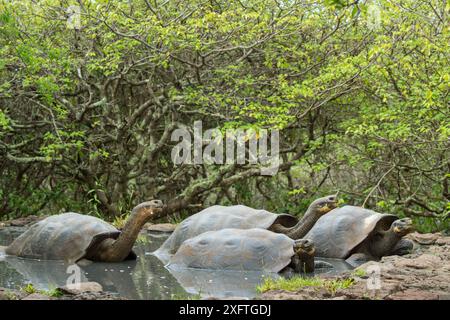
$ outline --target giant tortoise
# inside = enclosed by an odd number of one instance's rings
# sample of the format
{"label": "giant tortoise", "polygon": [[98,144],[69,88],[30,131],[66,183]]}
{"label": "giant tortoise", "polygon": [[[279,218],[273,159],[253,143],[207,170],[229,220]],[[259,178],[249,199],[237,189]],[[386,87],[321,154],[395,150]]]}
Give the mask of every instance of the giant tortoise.
{"label": "giant tortoise", "polygon": [[401,238],[413,230],[411,218],[400,219],[396,216],[391,214],[384,214],[359,207],[347,205],[333,210],[326,215],[320,218],[308,233],[305,238],[313,241],[316,247],[316,256],[321,257],[347,259],[348,263],[355,264],[370,260],[378,260],[383,256],[393,254],[397,252],[408,252],[412,247],[412,242]]}
{"label": "giant tortoise", "polygon": [[151,218],[153,214],[161,210],[163,205],[159,199],[142,203],[134,208],[122,231],[117,230],[116,228],[102,220],[94,217],[71,212],[52,216],[38,222],[17,238],[5,249],[5,254],[27,258],[47,260],[63,260],[74,262],[83,259],[95,261],[116,262],[137,257],[132,251],[132,247],[143,225]]}
{"label": "giant tortoise", "polygon": [[186,240],[181,245],[177,251],[171,258],[166,267],[173,268],[196,268],[200,269],[252,271],[283,272],[291,269],[295,272],[314,272],[314,246],[312,241],[304,239],[295,240],[285,235],[258,228],[248,229],[239,229],[227,228],[219,230],[206,232]]}
{"label": "giant tortoise", "polygon": [[225,206],[221,206],[217,205],[209,207],[189,217],[181,222],[177,227],[172,234],[154,254],[164,261],[167,262],[171,255],[175,253],[184,241],[208,231],[218,230],[228,228],[243,229],[258,228],[284,234],[293,239],[300,239],[307,233],[319,218],[337,206],[337,197],[334,195],[324,197],[320,198],[311,203],[306,213],[300,221],[296,217],[286,214],[277,214],[264,210],[258,210],[243,205]]}

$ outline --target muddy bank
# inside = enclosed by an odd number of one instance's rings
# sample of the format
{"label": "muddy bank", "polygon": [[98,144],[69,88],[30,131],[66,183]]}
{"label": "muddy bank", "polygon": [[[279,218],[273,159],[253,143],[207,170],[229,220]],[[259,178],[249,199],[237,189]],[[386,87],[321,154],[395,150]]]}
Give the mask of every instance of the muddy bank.
{"label": "muddy bank", "polygon": [[116,294],[103,291],[103,289],[101,285],[95,282],[85,282],[77,285],[67,286],[58,288],[52,291],[42,291],[38,290],[31,292],[35,290],[16,290],[0,288],[0,300],[125,300],[125,299]]}
{"label": "muddy bank", "polygon": [[355,281],[348,289],[337,289],[336,292],[331,292],[325,288],[317,287],[305,287],[295,293],[283,290],[274,290],[263,293],[259,298],[268,300],[289,299],[293,300],[316,299],[333,299],[337,300],[356,299],[375,299],[398,300],[406,299],[417,300],[450,300],[450,237],[438,233],[434,234],[424,234],[414,233],[407,236],[416,243],[413,253],[403,256],[394,256],[384,257],[380,262],[368,262],[351,272],[347,272],[335,278],[346,279],[350,278]]}

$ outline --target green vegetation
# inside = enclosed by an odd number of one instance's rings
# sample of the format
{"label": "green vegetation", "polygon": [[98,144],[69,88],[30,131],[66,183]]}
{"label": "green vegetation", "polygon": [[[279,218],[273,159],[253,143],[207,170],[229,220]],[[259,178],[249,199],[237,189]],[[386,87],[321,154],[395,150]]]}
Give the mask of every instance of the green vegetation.
{"label": "green vegetation", "polygon": [[356,269],[351,273],[356,277],[363,277],[367,276],[367,274],[365,270],[363,269],[358,268]]}
{"label": "green vegetation", "polygon": [[64,294],[63,293],[60,289],[56,288],[51,289],[47,290],[39,290],[34,287],[33,284],[27,284],[27,285],[19,289],[22,291],[28,294],[32,294],[37,293],[49,296],[50,297],[60,297]]}
{"label": "green vegetation", "polygon": [[188,215],[184,214],[185,215],[175,214],[173,215],[172,215],[167,218],[167,222],[173,224],[177,225],[182,222],[182,221],[188,217]]}
{"label": "green vegetation", "polygon": [[21,288],[20,290],[28,294],[38,293],[36,292],[38,292],[32,284],[27,284],[27,285]]}
{"label": "green vegetation", "polygon": [[347,278],[345,279],[332,279],[334,280],[325,281],[324,286],[333,294],[335,294],[338,289],[346,289],[353,285],[354,283],[354,279],[352,278]]}
{"label": "green vegetation", "polygon": [[125,224],[129,217],[129,215],[130,214],[126,213],[119,216],[115,217],[114,218],[112,225],[119,229],[122,229],[125,225]]}
{"label": "green vegetation", "polygon": [[142,234],[139,234],[136,240],[136,242],[140,244],[147,245],[152,241],[147,235],[140,233]]}
{"label": "green vegetation", "polygon": [[57,288],[53,288],[53,289],[41,291],[42,294],[47,295],[51,297],[59,297],[63,296],[63,292],[61,290]]}
{"label": "green vegetation", "polygon": [[342,279],[323,279],[316,277],[309,278],[305,278],[300,276],[296,276],[289,279],[283,278],[274,279],[270,278],[266,278],[262,284],[257,287],[257,291],[261,293],[271,290],[283,290],[295,292],[300,290],[305,287],[312,287],[323,288],[333,294],[339,289],[345,289],[349,287],[354,284],[354,279],[350,278]]}
{"label": "green vegetation", "polygon": [[[240,203],[279,212],[302,214],[312,199],[339,190],[344,202],[413,218],[418,231],[448,230],[450,206],[449,104],[450,78],[450,5],[448,1],[433,0],[371,1],[309,0],[277,1],[273,0],[211,1],[190,0],[112,1],[0,0],[0,220],[33,214],[53,214],[69,210],[95,215],[122,225],[125,215],[139,202],[154,198],[177,203],[176,212],[183,217],[195,212],[199,205]],[[202,120],[203,129],[252,128],[279,129],[282,164],[276,176],[261,176],[258,165],[174,165],[171,158],[173,130],[185,126],[191,129],[195,120]],[[67,22],[67,10],[71,5],[80,7],[80,17]]]}
{"label": "green vegetation", "polygon": [[285,290],[294,292],[299,290],[304,287],[318,287],[322,285],[323,281],[318,278],[306,278],[299,276],[297,276],[290,279],[280,278],[275,280],[271,278],[266,278],[263,283],[257,286],[257,291],[261,293],[271,290]]}
{"label": "green vegetation", "polygon": [[187,294],[172,294],[170,298],[172,300],[201,300],[202,296],[201,297],[201,293],[196,293],[198,294],[191,294],[193,295]]}

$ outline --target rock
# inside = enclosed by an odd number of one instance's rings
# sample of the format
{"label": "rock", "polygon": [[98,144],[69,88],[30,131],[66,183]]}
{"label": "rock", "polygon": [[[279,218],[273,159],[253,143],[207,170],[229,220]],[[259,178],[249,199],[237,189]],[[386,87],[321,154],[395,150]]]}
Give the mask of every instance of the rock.
{"label": "rock", "polygon": [[43,294],[37,293],[32,293],[21,300],[56,300],[55,298],[51,297],[48,296]]}
{"label": "rock", "polygon": [[[318,287],[312,286],[314,287],[304,287],[300,290],[296,292],[292,292],[283,290],[272,290],[267,292],[256,298],[256,299],[271,300],[312,300],[333,299],[341,295],[332,295],[326,288],[322,287]],[[343,298],[346,299],[346,297]]]}
{"label": "rock", "polygon": [[202,300],[249,300],[249,298],[248,297],[232,296],[218,297],[212,296],[208,296],[201,299]]}
{"label": "rock", "polygon": [[389,300],[437,300],[440,296],[436,293],[431,292],[423,290],[408,289],[404,291],[400,291],[388,296],[386,299]]}
{"label": "rock", "polygon": [[163,223],[159,224],[147,224],[146,227],[147,231],[153,232],[157,232],[170,233],[174,231],[176,227],[176,225],[175,224],[167,223]]}
{"label": "rock", "polygon": [[309,290],[304,290],[296,292],[291,292],[283,290],[272,290],[265,293],[258,297],[258,299],[267,300],[317,300],[317,293],[313,291]]}
{"label": "rock", "polygon": [[106,292],[84,292],[82,293],[68,297],[66,296],[61,299],[64,300],[68,300],[66,299],[75,300],[127,300],[124,298],[119,296],[119,295]]}
{"label": "rock", "polygon": [[423,245],[431,245],[435,243],[436,241],[442,235],[439,233],[431,233],[421,234],[417,232],[415,232],[406,236],[405,238],[407,238],[416,242]]}
{"label": "rock", "polygon": [[337,297],[332,298],[329,300],[347,300],[345,296],[339,296]]}
{"label": "rock", "polygon": [[448,236],[444,237],[441,237],[436,240],[435,244],[440,246],[445,245],[450,245],[450,237]]}
{"label": "rock", "polygon": [[103,290],[102,286],[99,283],[95,282],[80,282],[82,283],[69,284],[63,287],[59,288],[63,293],[73,294],[75,295],[87,292],[102,292]]}
{"label": "rock", "polygon": [[442,259],[437,256],[428,254],[423,254],[416,258],[412,259],[405,258],[401,257],[396,257],[393,261],[393,263],[394,267],[399,268],[406,268],[423,269],[427,269],[435,267],[442,264]]}

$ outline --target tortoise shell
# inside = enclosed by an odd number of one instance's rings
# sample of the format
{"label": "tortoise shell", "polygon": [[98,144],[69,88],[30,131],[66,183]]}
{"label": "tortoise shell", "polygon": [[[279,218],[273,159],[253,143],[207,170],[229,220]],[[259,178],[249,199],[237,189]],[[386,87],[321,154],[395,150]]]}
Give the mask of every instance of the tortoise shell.
{"label": "tortoise shell", "polygon": [[389,214],[383,214],[370,210],[354,206],[345,206],[334,209],[327,214],[321,217],[305,237],[313,241],[316,248],[316,256],[331,258],[336,258],[345,259],[353,252],[351,251],[370,236],[374,230],[388,230],[393,222],[399,218],[397,216]]}
{"label": "tortoise shell", "polygon": [[232,229],[228,228],[215,231],[206,232],[185,241],[183,243],[172,257],[167,266],[171,268],[189,268],[251,271],[279,272],[291,262],[291,258],[294,254],[294,240],[283,234],[276,233],[263,229],[256,228],[252,229]]}
{"label": "tortoise shell", "polygon": [[95,250],[97,244],[107,238],[112,238],[116,239],[121,232],[114,227],[100,219],[95,217],[70,212],[62,214],[51,216],[34,224],[26,231],[12,242],[10,246],[6,248],[6,254],[13,255],[26,258],[48,260],[63,260],[76,262],[86,256],[90,249]]}
{"label": "tortoise shell", "polygon": [[188,239],[194,237],[207,231],[213,231],[226,228],[245,229],[255,228],[268,229],[275,223],[279,223],[286,227],[291,227],[297,224],[298,220],[296,217],[286,214],[277,214],[264,210],[260,210],[242,205],[226,206],[215,205],[207,208],[189,217],[181,222],[170,236],[154,254],[163,260],[167,261],[170,257],[170,255],[174,254],[183,242]]}

